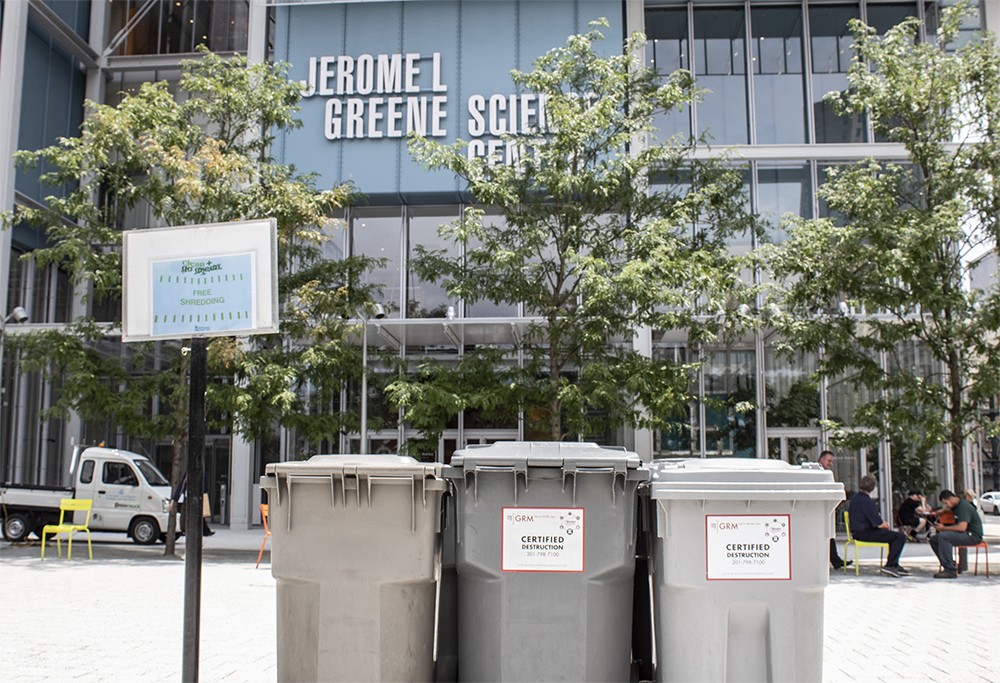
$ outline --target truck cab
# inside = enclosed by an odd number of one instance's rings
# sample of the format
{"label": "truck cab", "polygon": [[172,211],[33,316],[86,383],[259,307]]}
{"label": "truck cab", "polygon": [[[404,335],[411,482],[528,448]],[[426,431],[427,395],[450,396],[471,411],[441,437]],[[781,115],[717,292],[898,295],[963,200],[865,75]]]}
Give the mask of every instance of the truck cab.
{"label": "truck cab", "polygon": [[93,531],[125,531],[138,544],[151,544],[159,540],[167,524],[171,491],[169,482],[147,457],[127,451],[100,447],[92,447],[82,451],[73,469],[74,475],[75,498],[93,499],[90,527]]}

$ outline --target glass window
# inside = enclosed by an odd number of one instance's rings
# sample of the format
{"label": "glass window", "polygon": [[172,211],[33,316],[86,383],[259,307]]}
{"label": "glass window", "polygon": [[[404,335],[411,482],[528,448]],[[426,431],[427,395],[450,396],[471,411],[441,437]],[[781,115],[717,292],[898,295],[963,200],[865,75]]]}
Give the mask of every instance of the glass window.
{"label": "glass window", "polygon": [[[699,447],[697,412],[694,408],[694,404],[688,404],[678,408],[673,412],[665,416],[669,426],[662,428],[658,431],[657,450],[664,455],[671,454],[694,455]],[[654,358],[680,364],[689,362],[688,348],[683,346],[657,344],[653,350]],[[696,381],[692,375],[692,385]]]}
{"label": "glass window", "polygon": [[93,477],[95,466],[95,461],[91,460],[85,460],[81,466],[80,483],[88,484],[93,481]]}
{"label": "glass window", "polygon": [[696,107],[696,118],[699,131],[707,134],[710,142],[721,144],[744,144],[748,142],[748,128],[746,75],[745,17],[743,9],[712,9],[694,10],[694,62],[697,85],[710,91]]}
{"label": "glass window", "polygon": [[[914,4],[879,4],[869,3],[867,9],[867,23],[883,35],[891,29],[909,17],[918,17],[918,7]],[[874,138],[876,142],[885,142],[890,141],[888,135],[876,128],[874,132]]]}
{"label": "glass window", "polygon": [[[505,301],[496,302],[484,299],[473,302],[466,302],[465,311],[465,317],[514,317],[518,315],[518,304]],[[492,225],[501,228],[506,224],[505,219],[502,215],[487,212],[482,219],[484,225]],[[467,247],[470,250],[481,248],[481,243],[475,239],[471,239]]]}
{"label": "glass window", "polygon": [[753,41],[752,46],[755,110],[756,142],[762,144],[806,142],[805,94],[802,14],[799,8],[784,7],[755,9],[751,11]]}
{"label": "glass window", "polygon": [[[723,236],[731,254],[747,253],[753,245],[753,233],[742,223],[738,222],[734,223],[733,219],[740,219],[740,215],[735,216],[730,213],[728,206],[720,207],[716,206],[711,202],[707,202],[701,205],[701,213],[698,217],[695,231],[713,238]],[[742,207],[744,211],[749,211],[751,202],[750,198],[752,171],[749,164],[736,169],[742,180]]]}
{"label": "glass window", "polygon": [[707,353],[704,367],[706,448],[708,456],[754,457],[756,452],[756,410],[745,408],[756,400],[756,381],[755,352],[751,349],[718,349]]}
{"label": "glass window", "polygon": [[798,353],[792,357],[775,352],[773,345],[767,345],[765,352],[765,374],[767,405],[767,427],[818,427],[820,417],[820,400],[818,384],[812,380],[812,376],[816,369],[816,356],[811,353]]}
{"label": "glass window", "polygon": [[459,206],[443,207],[415,208],[409,211],[409,232],[407,282],[407,317],[446,317],[448,306],[454,306],[457,316],[458,302],[450,301],[443,286],[420,278],[410,265],[416,256],[418,246],[433,251],[442,250],[453,251],[457,246],[438,235],[438,231],[441,226],[457,219],[459,215]]}
{"label": "glass window", "polygon": [[919,17],[918,9],[915,3],[877,3],[869,2],[867,6],[867,24],[876,29],[879,34],[883,34],[909,17]]}
{"label": "glass window", "polygon": [[[647,65],[664,77],[680,69],[690,70],[687,11],[683,9],[657,10],[646,12],[647,52]],[[678,133],[689,136],[691,132],[690,117],[690,107],[686,105],[680,109],[658,114],[654,117],[653,124],[659,133],[661,140]]]}
{"label": "glass window", "polygon": [[757,180],[758,212],[768,225],[766,234],[769,242],[782,242],[787,235],[781,225],[783,216],[789,213],[808,218],[812,217],[812,204],[810,170],[808,164],[780,165],[759,164],[757,171]]}
{"label": "glass window", "polygon": [[400,249],[403,238],[403,223],[400,206],[380,209],[359,209],[352,212],[351,222],[352,254],[356,256],[367,256],[385,260],[383,265],[368,271],[364,274],[364,284],[370,284],[380,288],[376,298],[387,307],[389,317],[399,317],[401,309]]}
{"label": "glass window", "polygon": [[856,5],[832,6],[817,5],[809,8],[812,62],[812,94],[815,123],[815,141],[821,143],[836,143],[863,142],[867,140],[864,118],[859,115],[844,117],[838,116],[831,105],[822,100],[827,93],[835,91],[840,92],[848,87],[846,75],[851,62],[853,41],[847,26],[849,19],[860,17]]}
{"label": "glass window", "polygon": [[112,35],[133,21],[132,27],[116,50],[117,55],[144,55],[185,53],[192,52],[197,45],[204,45],[215,52],[246,51],[248,30],[249,0],[155,0],[152,6],[145,0],[118,0],[111,4]]}
{"label": "glass window", "polygon": [[106,462],[103,467],[102,480],[105,484],[128,486],[138,486],[138,480],[134,472],[128,464],[123,462]]}
{"label": "glass window", "polygon": [[135,464],[151,486],[169,486],[169,483],[165,476],[148,460],[137,460]]}
{"label": "glass window", "polygon": [[[962,47],[975,37],[977,33],[983,26],[983,3],[978,3],[979,12],[973,12],[971,16],[966,16],[960,25],[959,32],[954,41],[948,48],[952,50]],[[940,26],[940,13],[943,8],[957,4],[960,0],[943,0],[939,2],[929,2],[925,3],[926,34],[929,41],[936,42],[936,32]],[[996,32],[997,27],[987,27]]]}

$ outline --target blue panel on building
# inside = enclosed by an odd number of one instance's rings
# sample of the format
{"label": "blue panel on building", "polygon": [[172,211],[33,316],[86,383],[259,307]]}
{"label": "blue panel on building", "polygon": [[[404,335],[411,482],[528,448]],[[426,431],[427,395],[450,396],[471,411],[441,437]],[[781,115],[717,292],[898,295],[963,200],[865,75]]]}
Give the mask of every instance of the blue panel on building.
{"label": "blue panel on building", "polygon": [[303,81],[311,94],[303,99],[301,117],[305,126],[287,135],[278,147],[283,161],[305,171],[319,173],[321,188],[349,180],[375,203],[405,200],[421,194],[426,201],[456,201],[462,188],[452,174],[427,171],[413,161],[406,148],[406,133],[415,129],[441,142],[476,139],[481,145],[521,119],[520,101],[510,101],[515,91],[510,76],[511,69],[529,70],[537,56],[564,43],[568,35],[587,30],[588,21],[604,16],[610,21],[602,51],[620,53],[623,37],[622,0],[541,0],[522,2],[498,0],[493,2],[400,2],[286,6],[276,8],[275,58],[291,63],[291,79]]}

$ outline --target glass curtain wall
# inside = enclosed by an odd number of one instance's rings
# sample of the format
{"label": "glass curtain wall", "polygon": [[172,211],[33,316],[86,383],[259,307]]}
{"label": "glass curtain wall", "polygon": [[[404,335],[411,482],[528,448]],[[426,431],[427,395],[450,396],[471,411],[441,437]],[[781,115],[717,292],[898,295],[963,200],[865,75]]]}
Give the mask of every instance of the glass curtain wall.
{"label": "glass curtain wall", "polygon": [[803,143],[807,141],[807,120],[805,104],[805,64],[802,12],[798,7],[751,8],[753,82],[756,144],[789,143]]}
{"label": "glass curtain wall", "polygon": [[756,363],[754,350],[747,348],[717,348],[706,351],[703,369],[706,446],[708,457],[756,457],[756,411],[751,406],[756,398]]}
{"label": "glass curtain wall", "polygon": [[129,30],[115,52],[116,56],[128,56],[191,53],[201,44],[216,52],[246,51],[250,0],[154,0],[151,6],[149,0],[111,0],[111,36],[129,26]]}
{"label": "glass curtain wall", "polygon": [[838,115],[831,104],[823,100],[826,94],[833,91],[843,91],[848,85],[846,75],[851,62],[853,41],[848,28],[848,21],[860,17],[859,6],[853,5],[809,5],[810,44],[812,63],[812,106],[815,123],[815,143],[858,143],[867,141],[867,133],[864,118],[859,115],[844,117]]}
{"label": "glass curtain wall", "polygon": [[[647,65],[663,77],[681,69],[690,71],[688,16],[686,9],[667,9],[647,12],[646,18],[647,50]],[[691,135],[691,107],[686,105],[678,110],[657,114],[652,122],[662,140],[678,133],[685,138]]]}
{"label": "glass curtain wall", "polygon": [[815,354],[799,352],[790,357],[777,352],[772,342],[765,345],[765,374],[767,405],[767,429],[783,427],[790,428],[818,427],[820,418],[820,395],[818,383],[812,379],[817,367]]}
{"label": "glass curtain wall", "polygon": [[745,13],[742,7],[694,9],[693,13],[694,27],[694,71],[698,86],[708,90],[703,100],[695,105],[695,117],[698,133],[706,136],[709,144],[745,144],[749,142],[746,72],[746,28]]}
{"label": "glass curtain wall", "polygon": [[[852,56],[849,20],[862,18],[882,33],[906,18],[922,14],[916,2],[874,2],[860,3],[809,3],[805,14],[800,3],[755,4],[704,7],[697,4],[650,7],[645,11],[646,64],[664,76],[678,69],[688,69],[695,75],[697,86],[707,91],[691,113],[688,107],[658,116],[654,122],[661,139],[677,133],[687,134],[692,130],[704,135],[710,145],[746,144],[863,143],[871,139],[863,116],[840,117],[824,99],[829,92],[845,90]],[[932,4],[923,11],[930,24],[926,35],[932,36],[937,9]],[[969,22],[970,33],[982,23],[975,19]]]}
{"label": "glass curtain wall", "polygon": [[808,218],[812,216],[812,187],[810,166],[806,163],[761,162],[757,164],[756,182],[757,210],[766,223],[765,237],[769,242],[778,243],[784,240],[786,235],[783,223],[784,217],[789,214]]}
{"label": "glass curtain wall", "polygon": [[443,225],[458,219],[460,208],[456,206],[449,207],[415,207],[407,210],[408,226],[407,242],[408,246],[407,279],[407,317],[412,318],[428,317],[433,318],[442,318],[447,316],[450,307],[454,316],[458,314],[458,302],[450,300],[443,286],[423,279],[412,269],[411,264],[420,247],[428,251],[448,250],[450,244],[438,234],[439,228]]}

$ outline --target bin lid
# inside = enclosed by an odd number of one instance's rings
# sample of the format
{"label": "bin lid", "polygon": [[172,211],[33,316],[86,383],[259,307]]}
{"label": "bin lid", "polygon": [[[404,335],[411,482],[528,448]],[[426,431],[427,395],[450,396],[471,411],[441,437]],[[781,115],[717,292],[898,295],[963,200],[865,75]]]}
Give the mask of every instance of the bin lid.
{"label": "bin lid", "polygon": [[442,464],[421,462],[409,456],[397,455],[322,454],[312,456],[308,460],[271,463],[266,466],[266,474],[282,476],[315,476],[344,475],[404,476],[423,475],[429,477],[436,477],[440,475]]}
{"label": "bin lid", "polygon": [[470,470],[479,468],[527,466],[531,467],[596,468],[637,469],[643,464],[638,454],[615,447],[606,447],[593,443],[563,442],[515,442],[511,441],[482,445],[474,445],[456,451],[451,460],[452,467]]}
{"label": "bin lid", "polygon": [[796,465],[776,460],[741,458],[687,458],[655,460],[647,465],[652,472],[649,487],[650,497],[663,499],[716,500],[779,499],[792,500],[841,500],[845,497],[843,484],[834,481],[833,473],[812,462]]}

